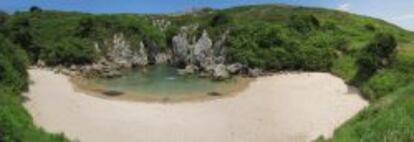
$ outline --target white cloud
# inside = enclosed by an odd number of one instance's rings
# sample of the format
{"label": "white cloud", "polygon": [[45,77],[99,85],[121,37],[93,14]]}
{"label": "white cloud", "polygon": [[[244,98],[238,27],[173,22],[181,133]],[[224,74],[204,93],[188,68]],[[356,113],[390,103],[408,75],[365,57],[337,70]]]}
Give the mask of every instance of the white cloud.
{"label": "white cloud", "polygon": [[345,3],[340,5],[336,8],[339,10],[345,11],[349,11],[350,10],[350,6],[352,6],[348,3]]}

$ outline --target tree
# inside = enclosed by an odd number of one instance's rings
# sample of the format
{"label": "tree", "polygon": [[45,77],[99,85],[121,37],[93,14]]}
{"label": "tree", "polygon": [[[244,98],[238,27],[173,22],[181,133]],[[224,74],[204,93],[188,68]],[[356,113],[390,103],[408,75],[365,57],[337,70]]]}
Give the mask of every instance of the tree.
{"label": "tree", "polygon": [[93,19],[89,17],[81,19],[77,27],[77,31],[76,35],[83,38],[88,37],[92,35],[94,31],[94,26],[96,26],[94,20],[95,19]]}
{"label": "tree", "polygon": [[36,6],[31,6],[30,8],[30,12],[33,13],[39,13],[43,11],[40,7]]}
{"label": "tree", "polygon": [[1,26],[5,23],[9,16],[6,12],[2,11],[0,11],[0,26]]}
{"label": "tree", "polygon": [[383,68],[392,62],[394,56],[396,52],[397,42],[394,36],[390,34],[386,33],[380,33],[375,36],[375,38],[365,47],[364,51],[365,50],[360,56],[357,62],[359,67],[357,74],[352,80],[353,84],[358,85],[372,77],[379,69]]}
{"label": "tree", "polygon": [[318,19],[315,16],[311,15],[293,15],[295,16],[291,16],[288,22],[288,27],[297,31],[301,33],[307,33],[311,31],[320,27],[320,23]]}
{"label": "tree", "polygon": [[96,56],[96,54],[95,50],[91,44],[91,43],[86,40],[77,38],[67,38],[57,42],[52,46],[44,48],[46,49],[42,52],[42,54],[40,58],[44,59],[48,65],[57,65],[61,64],[65,65],[80,64],[87,64],[93,62]]}
{"label": "tree", "polygon": [[214,27],[227,24],[231,22],[232,20],[230,16],[222,12],[220,12],[218,13],[212,17],[212,19],[210,21],[210,26]]}

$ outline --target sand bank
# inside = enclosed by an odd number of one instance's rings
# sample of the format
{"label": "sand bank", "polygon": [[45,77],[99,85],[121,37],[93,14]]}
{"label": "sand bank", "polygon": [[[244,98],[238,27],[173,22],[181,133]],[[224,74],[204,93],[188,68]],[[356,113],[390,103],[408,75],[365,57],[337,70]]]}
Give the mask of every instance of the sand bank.
{"label": "sand bank", "polygon": [[277,141],[290,142],[305,142],[317,138],[320,134],[329,137],[338,126],[353,116],[368,104],[346,85],[341,79],[325,73],[301,73],[283,74],[257,78],[243,91],[233,97],[201,102],[171,103],[151,103],[116,101],[95,97],[76,91],[67,76],[40,69],[29,70],[31,80],[35,82],[30,86],[30,91],[24,94],[30,99],[23,105],[30,111],[36,124],[52,132],[63,132],[70,138],[79,140],[83,142],[254,142],[273,142]]}

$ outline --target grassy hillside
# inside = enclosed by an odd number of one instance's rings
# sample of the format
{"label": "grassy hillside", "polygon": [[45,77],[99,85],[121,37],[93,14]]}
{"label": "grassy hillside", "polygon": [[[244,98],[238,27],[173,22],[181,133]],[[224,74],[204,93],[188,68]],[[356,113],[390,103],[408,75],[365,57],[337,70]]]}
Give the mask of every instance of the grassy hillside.
{"label": "grassy hillside", "polygon": [[[13,56],[20,55],[24,58],[26,52],[28,61],[34,63],[39,59],[45,60],[47,64],[52,66],[57,65],[88,64],[97,60],[101,55],[95,51],[94,44],[99,44],[118,33],[123,33],[135,46],[141,41],[154,43],[163,50],[168,50],[171,46],[171,38],[178,33],[183,26],[198,25],[198,29],[188,35],[200,36],[203,30],[207,30],[213,40],[217,40],[226,31],[230,32],[226,42],[228,62],[240,62],[253,68],[258,67],[268,71],[292,70],[321,71],[330,72],[339,76],[349,83],[360,88],[364,97],[371,101],[372,105],[336,131],[334,138],[326,141],[414,141],[414,121],[412,112],[414,112],[412,93],[414,73],[414,34],[381,20],[338,11],[316,8],[310,8],[279,5],[260,5],[258,6],[246,6],[220,10],[204,9],[192,13],[172,15],[140,15],[134,14],[94,15],[83,13],[51,11],[45,11],[38,9],[26,12],[20,12],[13,15],[0,14],[0,32],[4,35],[3,39],[8,42],[0,48],[9,48],[15,43],[14,49],[22,48],[21,53],[3,55]],[[15,108],[13,113],[5,113],[10,110],[0,111],[0,127],[4,124],[13,124],[13,121],[23,119],[31,129],[26,130],[39,134],[39,139],[44,137],[59,141],[64,139],[54,136],[47,136],[43,132],[32,126],[30,118],[20,105],[18,95],[26,82],[25,71],[25,66],[12,67],[13,60],[0,61],[0,82],[7,82],[4,86],[19,86],[13,91],[0,91],[1,103]],[[9,125],[0,128],[0,141],[22,141],[16,136],[21,134],[21,127],[16,125]],[[171,23],[165,30],[153,23],[157,20],[167,21]],[[15,80],[11,77],[22,76],[17,74],[23,74],[23,78]]]}

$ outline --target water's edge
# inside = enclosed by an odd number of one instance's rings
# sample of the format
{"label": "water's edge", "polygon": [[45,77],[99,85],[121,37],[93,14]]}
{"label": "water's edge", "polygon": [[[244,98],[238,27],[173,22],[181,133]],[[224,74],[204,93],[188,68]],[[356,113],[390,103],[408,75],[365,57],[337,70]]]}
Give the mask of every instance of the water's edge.
{"label": "water's edge", "polygon": [[138,102],[159,103],[172,103],[195,102],[201,102],[208,101],[230,97],[236,96],[240,92],[247,88],[251,82],[255,80],[255,78],[251,78],[239,76],[233,78],[236,83],[229,84],[221,87],[217,90],[213,92],[204,92],[192,93],[183,95],[163,96],[155,94],[138,92],[128,91],[122,92],[122,94],[113,96],[107,95],[104,93],[111,90],[102,85],[97,84],[95,83],[91,83],[87,78],[79,77],[70,77],[70,80],[74,87],[76,91],[83,92],[88,95],[105,99],[113,100],[126,101]]}

